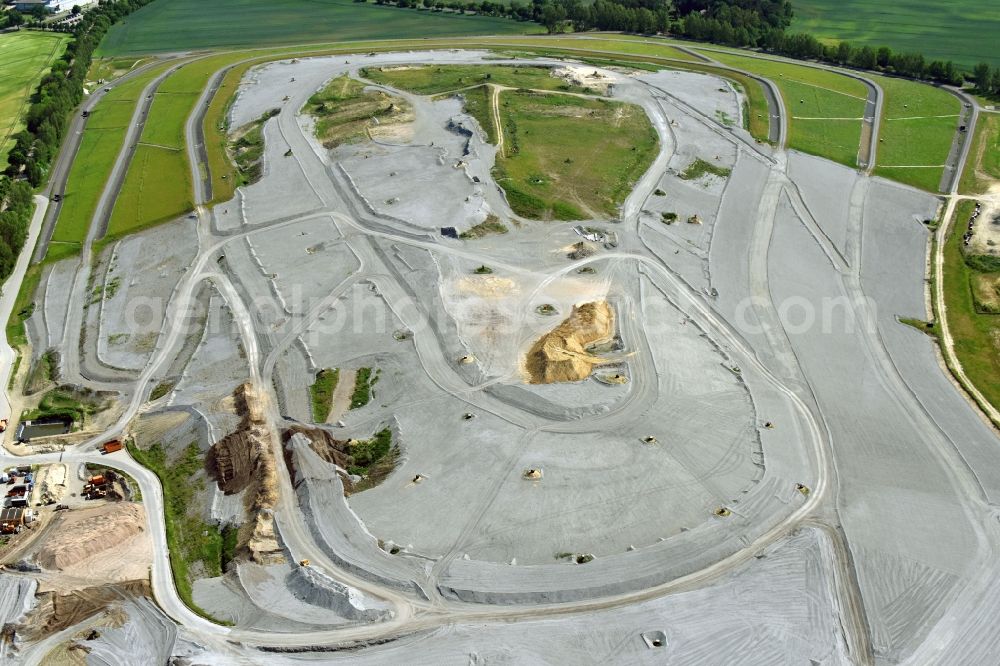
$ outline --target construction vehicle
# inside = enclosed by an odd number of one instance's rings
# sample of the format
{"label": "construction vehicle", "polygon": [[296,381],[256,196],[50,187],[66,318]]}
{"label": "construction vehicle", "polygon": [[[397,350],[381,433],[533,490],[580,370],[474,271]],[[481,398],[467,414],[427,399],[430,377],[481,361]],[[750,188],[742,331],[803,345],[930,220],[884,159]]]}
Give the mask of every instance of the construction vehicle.
{"label": "construction vehicle", "polygon": [[310,560],[308,559],[301,559],[299,563],[301,567],[306,567],[310,566]]}
{"label": "construction vehicle", "polygon": [[7,428],[8,424],[8,419],[4,418],[5,419],[0,419],[0,433],[5,432]]}
{"label": "construction vehicle", "polygon": [[95,486],[103,485],[105,482],[105,477],[102,475],[90,476],[89,483]]}
{"label": "construction vehicle", "polygon": [[123,448],[121,441],[116,439],[107,442],[102,446],[101,451],[102,454],[106,454],[116,452]]}

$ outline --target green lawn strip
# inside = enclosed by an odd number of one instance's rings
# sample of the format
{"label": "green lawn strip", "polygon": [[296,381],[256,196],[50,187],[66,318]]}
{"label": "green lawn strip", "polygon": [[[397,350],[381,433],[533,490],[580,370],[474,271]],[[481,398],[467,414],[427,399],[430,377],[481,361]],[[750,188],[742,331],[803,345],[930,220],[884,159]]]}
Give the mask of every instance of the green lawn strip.
{"label": "green lawn strip", "polygon": [[193,109],[199,93],[165,93],[158,90],[154,97],[149,113],[149,117],[143,131],[140,141],[145,144],[182,149],[185,145],[185,126],[188,116]]}
{"label": "green lawn strip", "polygon": [[378,83],[424,95],[436,94],[484,84],[493,84],[507,87],[539,89],[558,91],[589,92],[586,88],[569,84],[563,79],[553,76],[551,68],[539,66],[450,65],[432,65],[417,67],[395,68],[364,68],[362,76]]}
{"label": "green lawn strip", "polygon": [[69,38],[66,34],[21,31],[0,35],[0,121],[0,163],[6,164],[8,151],[14,146],[13,136],[24,128],[23,115],[28,109],[30,98],[39,82],[62,52]]}
{"label": "green lawn strip", "polygon": [[138,99],[146,86],[168,66],[164,65],[153,69],[112,89],[93,110],[82,138],[78,154],[71,168],[63,196],[63,201],[45,260],[50,262],[71,256],[79,251],[85,239],[99,200],[121,148]]}
{"label": "green lawn strip", "polygon": [[968,265],[962,249],[962,235],[975,204],[971,201],[963,201],[957,206],[953,223],[944,250],[944,296],[949,329],[954,341],[954,351],[967,377],[994,407],[1000,407],[1000,315],[980,314],[976,310],[972,281],[977,272]]}
{"label": "green lawn strip", "polygon": [[310,387],[310,393],[313,421],[319,423],[325,422],[332,408],[333,394],[339,379],[339,369],[328,369],[321,370],[317,373],[314,382]]}
{"label": "green lawn strip", "polygon": [[378,378],[377,373],[373,375],[372,367],[362,367],[357,370],[355,381],[355,385],[351,398],[350,409],[356,409],[364,406],[368,404],[371,398],[371,389]]}
{"label": "green lawn strip", "polygon": [[464,110],[475,119],[486,134],[488,142],[495,145],[498,139],[497,130],[492,112],[492,90],[486,86],[478,86],[469,90],[465,90],[460,93],[464,101]]}
{"label": "green lawn strip", "polygon": [[193,209],[193,196],[185,151],[139,144],[128,170],[120,195],[116,201],[104,242],[171,220]]}
{"label": "green lawn strip", "polygon": [[28,342],[24,322],[33,314],[35,307],[34,297],[41,279],[43,269],[40,264],[29,265],[21,284],[16,300],[6,327],[6,335],[9,345],[21,353]]}
{"label": "green lawn strip", "polygon": [[595,214],[614,217],[628,192],[652,161],[658,144],[657,136],[644,112],[639,107],[600,99],[592,100],[567,95],[530,93],[512,91],[501,94],[500,108],[504,137],[504,156],[498,158],[494,171],[497,182],[504,189],[514,211],[523,216],[538,219],[568,220],[589,217],[588,209]]}
{"label": "green lawn strip", "polygon": [[189,574],[189,568],[198,562],[202,563],[206,577],[220,576],[223,571],[224,538],[219,527],[204,522],[199,515],[190,512],[196,492],[201,490],[204,480],[193,478],[203,467],[204,461],[196,442],[191,442],[176,460],[169,460],[166,452],[161,444],[157,443],[145,451],[130,442],[126,447],[133,458],[156,474],[161,484],[163,495],[163,508],[166,538],[175,586],[180,597],[190,609],[208,620],[220,624],[229,625],[233,623],[212,617],[194,602],[192,594],[192,580]]}
{"label": "green lawn strip", "polygon": [[961,178],[960,191],[964,194],[974,194],[985,193],[991,185],[1000,180],[1000,114],[983,112],[979,116],[972,146]]}

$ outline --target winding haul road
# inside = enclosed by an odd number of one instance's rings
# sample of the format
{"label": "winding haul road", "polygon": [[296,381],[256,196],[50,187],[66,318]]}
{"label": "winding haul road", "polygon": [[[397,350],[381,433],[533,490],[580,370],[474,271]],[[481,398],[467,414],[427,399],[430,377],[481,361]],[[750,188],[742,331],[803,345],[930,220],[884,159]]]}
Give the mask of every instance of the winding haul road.
{"label": "winding haul road", "polygon": [[[263,395],[272,396],[266,407],[277,461],[282,459],[281,445],[276,428],[280,422],[270,378],[279,352],[298,335],[294,330],[262,356],[250,312],[231,281],[208,263],[226,244],[255,233],[301,222],[309,215],[258,226],[220,238],[212,233],[210,215],[205,205],[212,197],[201,125],[205,103],[221,81],[222,71],[214,76],[185,127],[191,172],[197,203],[199,253],[172,298],[154,355],[139,377],[120,420],[101,435],[61,453],[15,457],[0,454],[0,464],[65,462],[72,463],[94,462],[116,467],[134,477],[141,487],[154,552],[151,580],[156,601],[168,616],[204,639],[208,645],[236,641],[249,646],[304,646],[337,645],[392,636],[458,622],[505,621],[561,615],[622,606],[706,583],[751,558],[761,547],[781,539],[798,525],[809,524],[810,515],[826,496],[832,475],[827,431],[795,391],[785,386],[704,299],[656,260],[640,252],[619,252],[600,256],[636,263],[681,294],[689,311],[744,358],[791,402],[808,428],[811,451],[818,475],[814,490],[801,505],[742,550],[702,570],[650,589],[588,601],[517,608],[466,604],[434,596],[423,601],[346,572],[322,552],[296,504],[288,474],[279,474],[281,486],[276,514],[282,540],[295,559],[312,559],[313,565],[343,583],[389,602],[395,610],[392,619],[379,623],[308,632],[274,633],[218,626],[191,611],[179,597],[173,580],[165,534],[162,490],[155,475],[123,452],[101,457],[94,447],[124,431],[146,402],[155,377],[167,366],[183,329],[172,325],[187,309],[202,281],[212,281],[232,309],[251,368],[251,380]],[[164,78],[184,64],[180,61],[148,85],[136,110],[128,134],[91,225],[73,289],[75,299],[84,298],[89,277],[91,246],[110,216],[110,206],[122,182],[149,108],[149,96]],[[433,380],[444,389],[525,426],[530,432],[554,427],[496,402],[473,395],[483,386],[471,386],[457,376],[433,339],[416,340],[418,353]],[[39,195],[27,242],[0,300],[0,316],[9,318],[36,239],[42,234],[37,256],[43,256],[59,208],[46,212],[47,200]],[[340,212],[336,201],[326,200],[326,210],[309,214],[332,214],[338,226],[368,236],[497,264],[497,259],[367,226],[365,221]],[[863,605],[850,575],[840,577],[844,630],[853,655],[864,663],[871,653]],[[347,288],[370,270],[389,302],[398,285],[378,270],[378,260],[363,244],[353,248],[361,267],[306,317],[299,327],[305,327]],[[773,168],[769,201],[776,204],[778,193],[787,186],[781,150],[787,138],[787,123],[776,86],[765,80],[772,120],[772,137],[779,148]],[[78,116],[57,164],[52,189],[61,189],[76,153],[84,123]],[[881,89],[870,83],[871,135],[864,166],[871,170],[882,102]],[[624,205],[626,222],[638,216],[642,201],[656,183],[647,177]],[[7,385],[14,355],[5,338],[0,341],[0,355]],[[68,376],[80,376],[78,350],[71,348],[65,356]],[[73,340],[83,321],[79,313],[66,319],[66,340]],[[596,259],[574,262],[548,276],[543,285]],[[839,550],[842,570],[850,571],[844,549]],[[100,97],[91,97],[84,108],[92,109]],[[953,187],[948,209],[952,210],[957,199]],[[766,284],[757,285],[767,301]],[[766,273],[766,266],[759,266],[754,274]],[[420,331],[416,321],[403,321]]]}

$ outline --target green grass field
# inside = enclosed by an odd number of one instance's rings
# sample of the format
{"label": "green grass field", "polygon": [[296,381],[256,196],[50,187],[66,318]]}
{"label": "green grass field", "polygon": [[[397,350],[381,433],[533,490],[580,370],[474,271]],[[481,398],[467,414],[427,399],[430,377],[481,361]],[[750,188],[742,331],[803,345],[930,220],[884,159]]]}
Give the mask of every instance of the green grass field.
{"label": "green grass field", "polygon": [[780,90],[788,116],[788,147],[827,158],[852,167],[856,166],[867,95],[867,88],[859,81],[836,73],[790,63],[759,59],[711,51],[706,54],[722,63],[761,75],[773,81]]}
{"label": "green grass field", "polygon": [[316,43],[377,37],[384,39],[430,38],[448,36],[522,33],[542,30],[538,25],[501,19],[423,11],[410,11],[340,0],[283,0],[279,2],[256,0],[160,0],[144,7],[112,27],[100,47],[99,55],[123,55],[229,47],[260,47],[282,44]]}
{"label": "green grass field", "polygon": [[963,201],[956,209],[956,216],[944,250],[944,295],[949,328],[954,340],[954,349],[957,357],[969,379],[992,405],[1000,408],[1000,323],[1000,315],[980,314],[976,310],[972,287],[972,281],[977,272],[968,266],[963,257],[961,236],[967,220],[972,212],[974,201]]}
{"label": "green grass field", "polygon": [[23,129],[23,116],[28,107],[30,97],[44,74],[59,56],[68,40],[68,36],[51,33],[21,31],[0,35],[0,121],[0,164],[6,164],[8,151],[14,146],[13,136]]}
{"label": "green grass field", "polygon": [[818,37],[849,41],[855,45],[888,46],[898,51],[913,51],[923,53],[928,60],[951,60],[971,68],[975,63],[985,60],[1000,67],[1000,51],[995,46],[1000,43],[1000,13],[995,2],[976,0],[952,0],[948,2],[934,2],[930,0],[903,0],[895,3],[873,2],[869,0],[794,0],[795,18],[791,30],[810,32]]}
{"label": "green grass field", "polygon": [[193,209],[193,195],[186,155],[183,150],[140,144],[128,169],[122,189],[114,207],[105,239],[117,238],[177,217]]}
{"label": "green grass field", "polygon": [[1000,114],[992,113],[981,113],[978,121],[973,145],[961,179],[960,190],[963,194],[975,194],[984,193],[993,185],[1000,181]]}
{"label": "green grass field", "polygon": [[570,220],[591,217],[613,217],[635,182],[650,164],[658,145],[657,136],[641,108],[630,105],[557,94],[506,92],[500,96],[500,114],[504,137],[503,154],[497,161],[494,176],[504,189],[514,211],[529,218]]}
{"label": "green grass field", "polygon": [[165,64],[116,87],[103,98],[93,111],[88,120],[77,157],[72,166],[64,193],[64,199],[46,256],[47,261],[62,259],[77,253],[84,242],[99,199],[124,140],[125,134],[141,92],[149,82],[165,69]]}
{"label": "green grass field", "polygon": [[[912,81],[876,75],[869,75],[883,90],[885,95],[880,131],[875,173],[932,192],[938,191],[944,163],[947,159],[957,127],[961,104],[957,98],[944,90]],[[893,168],[893,166],[923,166],[927,168]]]}

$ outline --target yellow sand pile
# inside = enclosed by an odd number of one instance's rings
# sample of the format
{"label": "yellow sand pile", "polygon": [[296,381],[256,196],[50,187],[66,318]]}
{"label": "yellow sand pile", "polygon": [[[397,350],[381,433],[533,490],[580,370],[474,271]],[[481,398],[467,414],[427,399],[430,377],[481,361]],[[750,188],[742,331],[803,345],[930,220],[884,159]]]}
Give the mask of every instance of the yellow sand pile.
{"label": "yellow sand pile", "polygon": [[56,529],[52,531],[36,555],[36,561],[42,568],[52,571],[64,570],[103,551],[121,548],[124,543],[143,531],[145,524],[145,515],[141,505],[125,502],[104,505],[93,509],[70,512],[62,518]]}
{"label": "yellow sand pile", "polygon": [[556,328],[539,339],[531,348],[525,358],[525,370],[530,384],[580,381],[590,376],[593,367],[605,363],[603,359],[588,353],[586,347],[611,340],[614,329],[614,316],[612,308],[606,301],[597,301],[575,306],[570,316]]}

